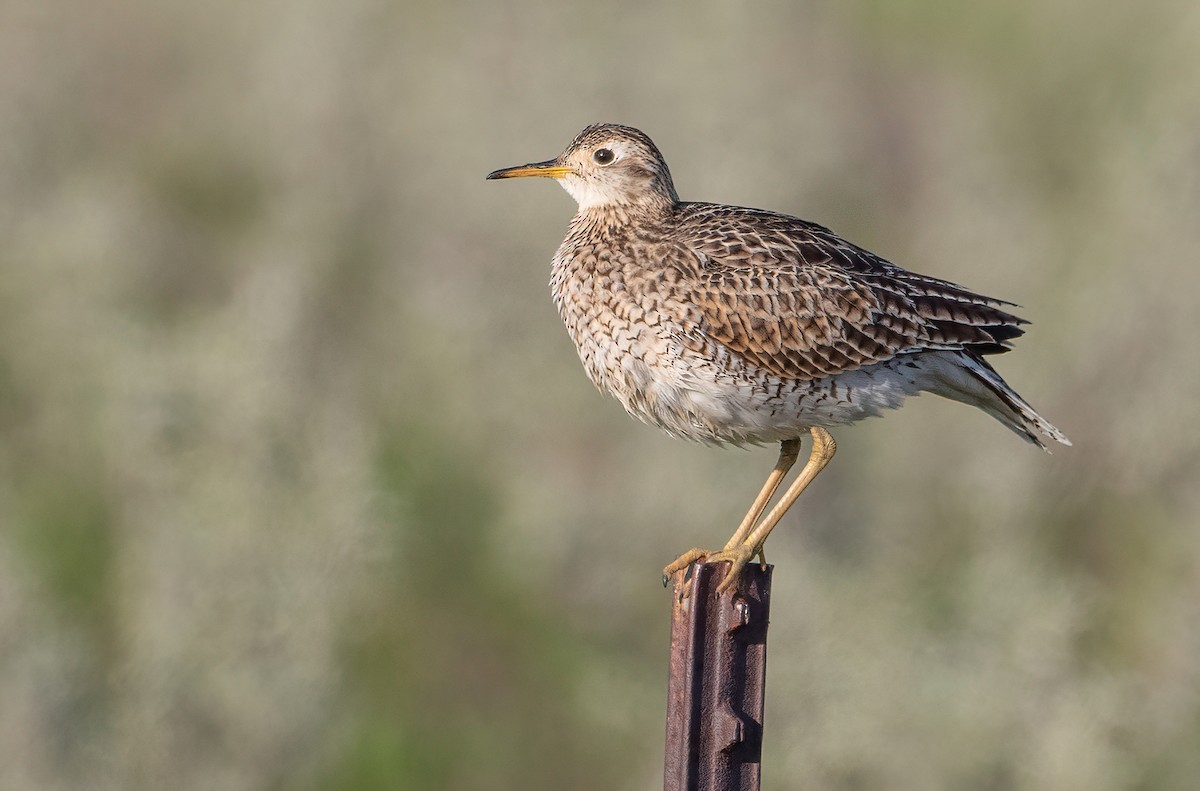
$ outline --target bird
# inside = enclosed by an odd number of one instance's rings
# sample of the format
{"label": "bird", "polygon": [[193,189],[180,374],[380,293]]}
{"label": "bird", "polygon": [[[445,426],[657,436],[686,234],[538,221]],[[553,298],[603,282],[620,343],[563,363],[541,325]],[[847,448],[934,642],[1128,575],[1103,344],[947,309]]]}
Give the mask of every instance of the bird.
{"label": "bird", "polygon": [[[1047,439],[1070,446],[1068,438],[1011,388],[984,357],[1008,351],[1027,321],[1009,312],[1016,304],[979,294],[949,281],[911,272],[840,237],[826,227],[782,213],[730,205],[680,201],[664,156],[646,133],[628,126],[603,122],[588,126],[554,159],[492,171],[487,180],[539,177],[555,179],[579,205],[552,262],[550,286],[554,302],[591,382],[617,399],[629,414],[676,437],[716,445],[750,446],[779,443],[779,458],[740,524],[720,551],[691,548],[663,569],[663,582],[697,561],[731,563],[718,587],[719,594],[736,585],[743,569],[757,555],[764,564],[763,543],[791,506],[832,459],[837,446],[829,430],[899,407],[908,396],[929,392],[979,408],[1030,443],[1045,449]],[[766,508],[797,461],[804,436],[811,437],[811,451],[799,473],[770,511]]]}

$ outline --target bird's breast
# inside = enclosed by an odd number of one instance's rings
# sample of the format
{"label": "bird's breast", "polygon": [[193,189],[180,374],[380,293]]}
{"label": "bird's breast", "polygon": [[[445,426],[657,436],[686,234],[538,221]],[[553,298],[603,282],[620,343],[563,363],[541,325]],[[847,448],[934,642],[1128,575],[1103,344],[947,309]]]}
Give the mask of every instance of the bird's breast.
{"label": "bird's breast", "polygon": [[597,387],[624,400],[627,390],[635,385],[629,381],[629,372],[636,367],[654,369],[670,363],[672,319],[651,281],[652,276],[631,266],[629,258],[620,251],[604,245],[564,245],[554,260],[551,282],[552,295],[560,316],[577,349],[589,377]]}
{"label": "bird's breast", "polygon": [[718,427],[738,411],[752,385],[734,374],[734,360],[705,359],[692,349],[703,335],[694,300],[689,300],[678,270],[667,267],[647,269],[644,256],[635,257],[609,245],[565,243],[554,259],[551,283],[554,302],[590,379],[601,391],[615,396],[629,413],[676,436],[707,441],[741,441],[741,432],[727,436]]}

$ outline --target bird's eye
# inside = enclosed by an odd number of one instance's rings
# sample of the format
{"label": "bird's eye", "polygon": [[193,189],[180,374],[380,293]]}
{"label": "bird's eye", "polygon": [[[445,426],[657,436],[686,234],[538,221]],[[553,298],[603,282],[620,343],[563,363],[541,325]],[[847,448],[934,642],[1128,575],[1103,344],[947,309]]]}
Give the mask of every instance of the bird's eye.
{"label": "bird's eye", "polygon": [[593,158],[598,164],[605,165],[610,164],[615,158],[615,154],[611,149],[605,148],[598,148],[593,154]]}

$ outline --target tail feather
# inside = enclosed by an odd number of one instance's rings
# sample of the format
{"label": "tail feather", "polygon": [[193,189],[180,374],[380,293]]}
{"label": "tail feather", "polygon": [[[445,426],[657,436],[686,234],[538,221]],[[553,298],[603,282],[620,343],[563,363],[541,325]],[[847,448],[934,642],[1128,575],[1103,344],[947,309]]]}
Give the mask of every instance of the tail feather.
{"label": "tail feather", "polygon": [[943,396],[979,407],[1026,440],[1048,451],[1043,436],[1068,446],[1073,444],[1060,430],[1040,415],[1035,409],[1010,387],[990,365],[976,354],[963,351],[953,354],[954,365],[939,367],[937,385],[929,389]]}

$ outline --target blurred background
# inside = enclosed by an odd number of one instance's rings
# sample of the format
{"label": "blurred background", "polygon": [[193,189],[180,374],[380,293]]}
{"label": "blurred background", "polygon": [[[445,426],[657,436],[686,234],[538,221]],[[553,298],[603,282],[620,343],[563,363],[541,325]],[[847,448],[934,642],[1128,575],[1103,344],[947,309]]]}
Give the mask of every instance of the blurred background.
{"label": "blurred background", "polygon": [[775,576],[763,786],[780,789],[1193,789],[1200,786],[1200,391],[1195,319],[1200,290],[1200,4],[1179,0],[1106,5],[1076,0],[534,3],[497,2],[5,0],[0,3],[0,781],[2,789],[642,789],[660,786],[670,601],[658,569],[686,547],[723,542],[775,461],[776,449],[720,450],[674,441],[632,420],[589,385],[548,297],[549,262],[575,206],[552,182],[485,183],[488,170],[555,156],[586,123],[614,120],[644,128],[665,152],[682,196],[782,210],[820,222],[902,265],[1021,303],[1033,326],[998,369],[1076,444],[1044,455],[981,413],[927,395],[885,418],[838,431],[839,457],[771,537]]}

